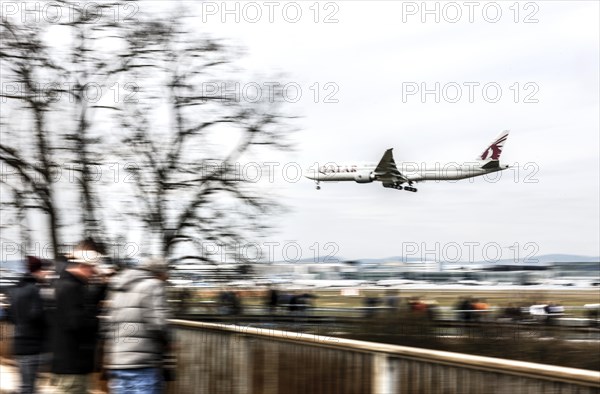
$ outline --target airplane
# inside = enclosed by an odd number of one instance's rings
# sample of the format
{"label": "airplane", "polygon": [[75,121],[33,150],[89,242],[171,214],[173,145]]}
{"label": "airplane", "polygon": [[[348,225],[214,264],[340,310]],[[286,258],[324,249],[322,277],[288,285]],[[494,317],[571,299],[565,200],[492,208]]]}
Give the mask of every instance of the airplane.
{"label": "airplane", "polygon": [[377,165],[372,164],[356,165],[338,165],[334,163],[319,166],[315,169],[308,169],[305,177],[315,181],[317,190],[320,190],[320,182],[353,181],[359,183],[370,183],[374,181],[382,182],[383,187],[416,192],[418,191],[413,185],[418,182],[448,180],[458,180],[480,176],[508,169],[510,165],[501,165],[499,161],[502,150],[509,134],[509,129],[500,133],[493,141],[473,162],[460,164],[456,163],[450,163],[444,166],[437,165],[433,168],[429,167],[422,168],[416,163],[401,163],[397,166],[392,153],[393,148],[387,149]]}

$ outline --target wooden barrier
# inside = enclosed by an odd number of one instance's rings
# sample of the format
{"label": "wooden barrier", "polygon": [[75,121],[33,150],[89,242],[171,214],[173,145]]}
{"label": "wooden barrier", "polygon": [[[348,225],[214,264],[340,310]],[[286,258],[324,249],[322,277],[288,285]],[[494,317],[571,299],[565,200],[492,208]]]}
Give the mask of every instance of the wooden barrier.
{"label": "wooden barrier", "polygon": [[[363,394],[420,393],[503,393],[510,394],[561,393],[600,394],[600,372],[439,351],[266,329],[179,320],[172,320],[177,340],[177,380],[169,384],[169,393],[238,393],[242,394],[283,393]],[[0,327],[1,348],[6,349],[10,339],[10,326],[3,323]]]}
{"label": "wooden barrier", "polygon": [[179,346],[179,380],[173,384],[173,392],[188,393],[375,393],[379,394],[400,393],[528,393],[600,393],[600,372],[431,350],[257,328],[174,320]]}

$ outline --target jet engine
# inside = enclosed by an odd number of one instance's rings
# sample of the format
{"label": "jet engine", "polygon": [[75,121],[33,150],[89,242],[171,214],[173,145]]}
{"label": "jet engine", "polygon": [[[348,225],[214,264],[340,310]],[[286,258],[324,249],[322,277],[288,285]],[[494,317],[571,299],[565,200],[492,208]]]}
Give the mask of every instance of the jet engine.
{"label": "jet engine", "polygon": [[369,183],[374,181],[375,177],[374,173],[371,171],[360,171],[355,174],[354,178],[355,182],[360,183]]}

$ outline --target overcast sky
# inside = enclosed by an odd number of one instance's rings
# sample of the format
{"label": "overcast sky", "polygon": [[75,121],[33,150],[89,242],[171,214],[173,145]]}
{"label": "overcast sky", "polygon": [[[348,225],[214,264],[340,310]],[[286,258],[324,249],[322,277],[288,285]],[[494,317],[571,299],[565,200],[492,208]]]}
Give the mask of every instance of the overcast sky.
{"label": "overcast sky", "polygon": [[[480,243],[470,249],[481,256],[485,245],[496,242],[504,248],[518,243],[521,257],[534,254],[565,253],[599,256],[599,4],[591,1],[520,2],[477,3],[472,12],[462,3],[438,3],[439,24],[435,14],[422,14],[421,2],[383,2],[343,1],[327,6],[320,2],[319,24],[314,22],[313,2],[299,3],[303,15],[297,23],[286,22],[282,6],[273,10],[274,23],[269,23],[266,6],[262,3],[263,15],[259,22],[249,23],[256,18],[252,8],[239,8],[239,23],[217,3],[204,6],[204,28],[215,35],[239,40],[248,50],[243,64],[255,72],[285,71],[285,79],[300,84],[304,98],[290,106],[302,116],[302,131],[297,134],[298,149],[291,159],[307,167],[316,162],[378,161],[386,148],[394,148],[396,161],[458,162],[473,160],[501,130],[511,129],[502,160],[519,167],[505,171],[497,182],[480,178],[449,183],[420,183],[418,194],[382,188],[380,184],[326,183],[319,192],[309,180],[285,184],[283,194],[293,212],[281,218],[275,242],[297,241],[303,248],[303,257],[312,257],[311,245],[319,242],[322,255],[335,249],[323,249],[326,242],[336,243],[335,254],[346,258],[383,257],[405,253],[455,256],[448,243],[458,243],[463,259],[468,258],[469,243]],[[329,81],[339,89],[333,96],[338,103],[313,102],[315,82],[319,82],[322,96],[335,90],[322,88]],[[415,86],[435,90],[436,83],[440,84],[439,104],[434,95],[408,95]],[[503,248],[502,258],[512,258],[515,251]],[[490,245],[485,254],[493,260],[496,248]],[[295,6],[287,7],[289,21],[294,19]],[[322,23],[327,15],[338,23]],[[457,101],[456,84],[463,89]],[[498,99],[494,89],[499,86],[502,91]],[[428,9],[435,10],[435,2],[428,2]],[[470,99],[469,85],[474,88]]]}
{"label": "overcast sky", "polygon": [[[259,159],[263,162],[279,162],[273,184],[263,179],[259,186],[279,194],[290,212],[271,221],[276,226],[268,240],[277,259],[298,257],[311,258],[316,254],[351,259],[405,255],[439,260],[523,257],[554,253],[600,256],[599,134],[599,3],[595,1],[473,2],[427,2],[428,13],[424,13],[422,2],[363,1],[311,2],[187,2],[195,29],[245,48],[245,55],[239,59],[243,82],[264,81],[266,75],[289,86],[287,111],[300,116],[293,154],[269,154]],[[296,179],[294,169],[330,162],[377,162],[387,148],[393,148],[396,161],[440,163],[472,161],[501,130],[512,130],[501,159],[514,167],[493,178],[418,184],[418,194],[382,188],[381,184],[325,183],[319,192],[311,180],[286,181],[281,170],[288,163],[288,176]],[[175,3],[155,1],[140,3],[139,12],[164,12]],[[431,92],[422,97],[422,88]]]}

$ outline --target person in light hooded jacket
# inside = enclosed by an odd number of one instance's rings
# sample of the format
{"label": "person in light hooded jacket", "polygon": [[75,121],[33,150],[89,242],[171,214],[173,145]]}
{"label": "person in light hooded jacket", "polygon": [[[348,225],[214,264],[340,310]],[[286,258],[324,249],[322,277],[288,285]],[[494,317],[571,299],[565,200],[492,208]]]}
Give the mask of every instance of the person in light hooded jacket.
{"label": "person in light hooded jacket", "polygon": [[171,344],[171,334],[167,321],[168,317],[164,286],[167,275],[168,266],[165,261],[155,258],[149,258],[141,262],[138,266],[124,270],[111,280],[109,297],[106,308],[106,318],[104,330],[106,336],[104,357],[111,393],[146,394],[161,393],[163,385],[163,374],[162,367],[163,359]]}

